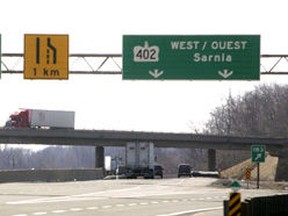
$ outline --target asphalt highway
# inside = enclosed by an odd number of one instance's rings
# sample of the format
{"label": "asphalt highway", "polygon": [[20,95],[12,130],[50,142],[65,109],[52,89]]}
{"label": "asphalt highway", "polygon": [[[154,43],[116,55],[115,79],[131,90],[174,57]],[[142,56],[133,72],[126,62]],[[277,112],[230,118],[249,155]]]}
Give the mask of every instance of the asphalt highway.
{"label": "asphalt highway", "polygon": [[[93,215],[110,216],[125,216],[129,215],[146,216],[166,216],[189,215],[223,215],[223,200],[228,198],[231,189],[227,188],[210,186],[217,179],[209,178],[173,178],[169,179],[158,179],[148,180],[140,179],[128,180],[124,179],[112,180],[83,181],[46,183],[42,182],[32,183],[4,183],[0,184],[0,216],[40,216],[44,215],[63,216],[89,216]],[[282,191],[266,190],[242,189],[243,197],[278,193]]]}

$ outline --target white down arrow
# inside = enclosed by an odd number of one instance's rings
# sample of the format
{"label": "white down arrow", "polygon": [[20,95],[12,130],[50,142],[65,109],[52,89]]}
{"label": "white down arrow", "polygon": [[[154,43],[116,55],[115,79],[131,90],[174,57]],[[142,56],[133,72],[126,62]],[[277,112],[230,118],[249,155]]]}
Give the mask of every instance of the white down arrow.
{"label": "white down arrow", "polygon": [[154,69],[154,71],[149,71],[149,74],[153,76],[154,78],[158,78],[160,76],[165,72],[163,71],[158,71],[158,69]]}
{"label": "white down arrow", "polygon": [[232,69],[230,72],[228,69],[224,69],[223,71],[218,71],[218,74],[222,76],[222,77],[226,79],[227,78],[233,74],[233,73]]}

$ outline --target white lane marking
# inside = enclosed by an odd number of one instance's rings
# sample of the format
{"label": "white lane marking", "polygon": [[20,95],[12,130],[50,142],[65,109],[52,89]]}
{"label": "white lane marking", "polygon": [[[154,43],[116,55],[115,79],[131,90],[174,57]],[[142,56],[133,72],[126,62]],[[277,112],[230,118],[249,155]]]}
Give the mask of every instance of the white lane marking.
{"label": "white lane marking", "polygon": [[57,214],[62,213],[66,213],[68,211],[66,210],[54,210],[51,212]]}
{"label": "white lane marking", "polygon": [[[7,204],[32,204],[36,203],[57,202],[61,201],[64,202],[80,200],[86,200],[105,199],[109,199],[107,198],[86,197],[82,197],[89,194],[80,194],[82,195],[69,196],[65,196],[58,198],[54,198],[47,200],[48,199],[27,200],[11,202],[7,202]],[[197,212],[204,211],[209,211],[210,209],[214,209],[216,208],[210,208],[208,209],[200,209],[188,211],[180,212],[173,213],[165,215],[160,215],[163,216],[171,216]],[[212,199],[212,197],[208,197],[204,198],[192,199],[173,200],[171,201],[167,200],[163,200],[162,203],[168,203],[172,202],[174,203],[182,201],[192,201],[199,200]],[[81,208],[71,208],[68,210],[55,210],[50,212],[55,213],[64,213],[70,210],[75,212],[85,210]],[[36,216],[46,215],[49,213],[45,212],[36,212],[32,214]],[[84,209],[90,210],[94,210],[99,209],[99,207],[88,207]],[[109,205],[105,205],[107,206],[103,206],[100,208],[104,209],[112,208],[113,206]],[[134,206],[138,205],[137,203],[131,203],[129,204],[125,204],[129,206]],[[149,203],[148,202],[141,202],[139,205],[148,205]],[[118,207],[123,207],[126,205],[122,204],[116,204],[115,206]],[[153,201],[149,204],[158,204],[161,202],[155,201]],[[26,214],[20,214],[18,215],[12,215],[15,216],[29,216]],[[223,208],[222,206],[215,209],[221,208]],[[218,197],[213,197],[214,198],[220,198]],[[88,195],[92,195],[91,193]]]}
{"label": "white lane marking", "polygon": [[72,211],[76,211],[74,212],[78,211],[82,211],[84,209],[82,208],[71,208],[68,210]]}
{"label": "white lane marking", "polygon": [[124,207],[126,205],[122,204],[116,204],[116,207]]}
{"label": "white lane marking", "polygon": [[80,197],[66,196],[68,197],[53,198],[49,199],[43,198],[45,199],[28,200],[16,201],[6,202],[6,204],[14,205],[29,204],[47,203],[64,202],[82,201],[100,200],[109,199],[104,197],[103,198],[95,197]]}
{"label": "white lane marking", "polygon": [[223,209],[222,205],[221,207],[215,207],[209,208],[197,209],[184,211],[171,213],[166,214],[156,215],[157,216],[177,216],[185,214],[195,213],[207,211],[214,210]]}
{"label": "white lane marking", "polygon": [[36,212],[32,214],[36,216],[46,215],[49,213],[45,212]]}
{"label": "white lane marking", "polygon": [[138,204],[136,203],[129,203],[128,206],[136,206]]}
{"label": "white lane marking", "polygon": [[98,207],[88,207],[85,209],[90,210],[96,210],[100,208]]}
{"label": "white lane marking", "polygon": [[78,201],[76,202],[82,201],[99,200],[103,200],[108,199],[109,194],[112,193],[117,193],[121,194],[124,193],[124,194],[130,191],[142,189],[141,188],[140,186],[137,186],[132,188],[127,188],[115,190],[101,191],[93,193],[81,194],[66,196],[57,197],[47,198],[43,198],[30,200],[26,200],[16,201],[6,202],[6,204],[14,205],[29,204],[45,203],[49,203],[58,202],[56,203],[63,202],[69,202]]}

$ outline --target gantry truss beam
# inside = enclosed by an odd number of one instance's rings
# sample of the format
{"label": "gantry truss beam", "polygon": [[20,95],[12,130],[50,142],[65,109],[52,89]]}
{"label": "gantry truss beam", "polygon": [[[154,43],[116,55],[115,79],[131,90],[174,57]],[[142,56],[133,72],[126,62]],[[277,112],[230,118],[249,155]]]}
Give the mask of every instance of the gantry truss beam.
{"label": "gantry truss beam", "polygon": [[[69,54],[69,73],[72,74],[122,74],[122,54]],[[266,55],[261,55],[260,70],[261,75],[275,75],[288,74],[288,55],[268,55],[264,54]],[[7,73],[14,74],[23,73],[24,63],[24,59],[23,54],[17,53],[3,53],[1,57],[1,65],[2,73]]]}

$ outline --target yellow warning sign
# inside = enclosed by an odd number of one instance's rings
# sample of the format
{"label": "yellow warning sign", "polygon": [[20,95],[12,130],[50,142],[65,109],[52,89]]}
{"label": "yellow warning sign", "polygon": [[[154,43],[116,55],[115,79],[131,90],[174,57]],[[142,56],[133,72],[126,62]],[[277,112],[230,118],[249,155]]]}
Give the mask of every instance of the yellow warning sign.
{"label": "yellow warning sign", "polygon": [[247,180],[251,180],[251,169],[249,168],[246,169],[245,178]]}
{"label": "yellow warning sign", "polygon": [[68,79],[69,71],[69,35],[45,35],[25,34],[24,43],[24,79]]}

